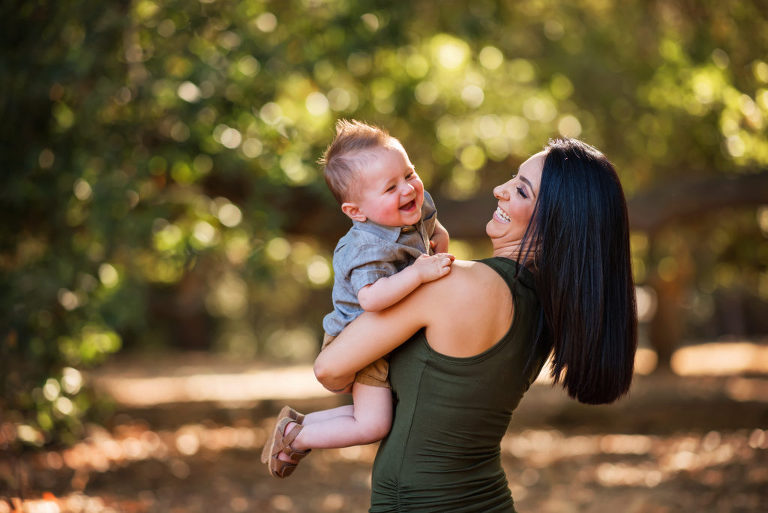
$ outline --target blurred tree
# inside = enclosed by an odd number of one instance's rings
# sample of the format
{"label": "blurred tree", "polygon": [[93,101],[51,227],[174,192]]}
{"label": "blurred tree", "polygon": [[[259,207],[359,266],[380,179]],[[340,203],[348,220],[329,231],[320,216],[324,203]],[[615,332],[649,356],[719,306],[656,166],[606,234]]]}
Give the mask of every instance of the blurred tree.
{"label": "blurred tree", "polygon": [[[0,206],[5,221],[0,229],[1,407],[25,443],[45,443],[75,429],[88,405],[78,372],[122,347],[154,347],[174,340],[192,348],[225,350],[243,356],[306,358],[314,353],[321,317],[329,307],[330,252],[345,223],[324,186],[315,162],[331,138],[335,118],[354,117],[381,124],[402,140],[424,180],[437,197],[443,219],[454,221],[457,234],[482,233],[487,192],[554,135],[578,136],[602,149],[616,164],[629,197],[637,195],[634,244],[637,282],[655,284],[662,309],[668,304],[705,314],[708,297],[718,290],[739,287],[768,299],[768,209],[756,207],[766,183],[746,188],[753,200],[743,207],[738,196],[729,210],[696,212],[694,220],[679,224],[676,199],[654,200],[663,191],[694,178],[750,177],[768,164],[768,24],[762,3],[731,0],[716,2],[590,0],[576,4],[551,0],[410,2],[294,0],[194,0],[97,2],[93,0],[7,1],[0,8],[0,115]],[[668,347],[684,335],[680,313],[657,316]],[[690,188],[693,204],[706,205]]]}

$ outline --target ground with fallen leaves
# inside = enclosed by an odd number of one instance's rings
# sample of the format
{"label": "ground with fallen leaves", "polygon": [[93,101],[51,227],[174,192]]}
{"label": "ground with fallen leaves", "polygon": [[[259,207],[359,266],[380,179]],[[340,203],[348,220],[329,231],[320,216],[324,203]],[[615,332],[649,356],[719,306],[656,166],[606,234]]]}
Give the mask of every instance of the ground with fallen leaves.
{"label": "ground with fallen leaves", "polygon": [[[522,513],[601,513],[611,511],[626,513],[754,513],[768,511],[768,375],[693,378],[663,374],[637,377],[629,398],[609,406],[583,406],[567,398],[562,391],[541,383],[533,386],[516,412],[502,445],[503,461],[518,510]],[[313,452],[287,481],[270,477],[258,458],[272,418],[285,401],[270,399],[230,404],[212,401],[179,403],[139,407],[120,406],[104,427],[90,426],[87,438],[71,448],[22,454],[3,454],[0,460],[0,513],[19,511],[34,513],[199,513],[282,512],[310,513],[367,511],[374,446]],[[298,409],[307,411],[339,405],[340,398],[327,397],[290,401]]]}

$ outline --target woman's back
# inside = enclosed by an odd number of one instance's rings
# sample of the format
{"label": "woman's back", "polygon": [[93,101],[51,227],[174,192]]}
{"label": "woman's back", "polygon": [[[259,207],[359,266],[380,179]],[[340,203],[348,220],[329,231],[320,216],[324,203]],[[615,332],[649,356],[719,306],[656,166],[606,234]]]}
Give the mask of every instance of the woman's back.
{"label": "woman's back", "polygon": [[514,408],[543,364],[546,354],[533,355],[533,365],[525,372],[531,354],[539,313],[539,305],[533,287],[533,277],[526,269],[519,270],[514,261],[503,258],[492,258],[482,261],[499,273],[509,286],[514,300],[514,320],[506,333],[498,342],[480,353],[465,357],[448,356],[432,348],[423,329],[392,353],[390,380],[398,403],[391,432],[381,445],[373,468],[372,512],[446,512],[514,511],[505,475],[501,467],[499,447]]}

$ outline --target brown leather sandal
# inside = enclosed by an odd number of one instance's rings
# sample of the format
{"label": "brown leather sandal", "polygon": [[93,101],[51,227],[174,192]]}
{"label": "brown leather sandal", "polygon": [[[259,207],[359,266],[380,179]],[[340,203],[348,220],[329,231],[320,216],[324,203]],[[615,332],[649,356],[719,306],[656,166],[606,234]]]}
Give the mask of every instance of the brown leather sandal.
{"label": "brown leather sandal", "polygon": [[[267,464],[271,475],[281,478],[289,477],[295,469],[299,460],[306,456],[312,450],[301,451],[294,449],[291,445],[303,428],[304,416],[286,405],[278,415],[275,427],[270,438],[265,445],[261,457],[261,462]],[[278,456],[282,451],[295,462],[280,460]],[[287,434],[284,434],[287,427],[292,421],[298,425]]]}
{"label": "brown leather sandal", "polygon": [[[264,449],[262,456],[262,462],[267,463],[271,475],[275,477],[282,478],[290,476],[295,469],[299,461],[312,451],[311,450],[301,451],[294,449],[291,445],[303,428],[302,424],[298,424],[287,434],[283,434],[290,423],[294,422],[290,417],[283,417],[276,425],[271,442]],[[292,461],[284,461],[279,458],[280,452],[284,452]],[[265,462],[265,452],[267,457]]]}

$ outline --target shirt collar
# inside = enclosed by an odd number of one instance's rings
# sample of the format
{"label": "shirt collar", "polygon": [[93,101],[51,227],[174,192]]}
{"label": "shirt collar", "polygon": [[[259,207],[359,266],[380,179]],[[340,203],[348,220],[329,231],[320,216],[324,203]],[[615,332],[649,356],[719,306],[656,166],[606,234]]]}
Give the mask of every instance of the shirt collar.
{"label": "shirt collar", "polygon": [[402,232],[405,227],[399,226],[395,227],[382,225],[369,220],[362,222],[352,220],[354,228],[370,233],[378,237],[391,242],[396,242],[399,238]]}
{"label": "shirt collar", "polygon": [[422,206],[422,215],[419,221],[416,225],[400,226],[396,227],[381,225],[369,220],[362,222],[353,220],[353,227],[372,234],[387,241],[396,242],[404,231],[415,231],[420,229],[420,224],[426,218],[435,212],[434,202],[430,194],[425,189],[424,194],[424,202]]}

